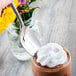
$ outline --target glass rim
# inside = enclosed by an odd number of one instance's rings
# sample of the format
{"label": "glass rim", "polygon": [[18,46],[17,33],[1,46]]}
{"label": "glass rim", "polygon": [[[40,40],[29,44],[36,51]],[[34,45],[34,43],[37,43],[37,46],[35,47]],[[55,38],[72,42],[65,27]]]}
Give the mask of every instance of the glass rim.
{"label": "glass rim", "polygon": [[[67,63],[65,63],[65,65],[63,65],[64,66],[57,69],[54,69],[54,68],[49,68],[47,67],[50,71],[47,71],[47,70],[46,71],[44,70],[45,72],[55,72],[56,71],[57,72],[57,71],[60,71],[60,69],[62,69],[67,66],[67,65],[71,63],[71,54],[70,51],[68,51],[67,49],[63,49],[66,50],[68,56],[69,55],[69,58]],[[41,71],[46,68],[45,66],[42,67],[39,65],[38,66],[32,57],[32,62],[37,68],[40,68]],[[61,64],[62,65],[62,64]],[[44,67],[44,68],[43,67]]]}

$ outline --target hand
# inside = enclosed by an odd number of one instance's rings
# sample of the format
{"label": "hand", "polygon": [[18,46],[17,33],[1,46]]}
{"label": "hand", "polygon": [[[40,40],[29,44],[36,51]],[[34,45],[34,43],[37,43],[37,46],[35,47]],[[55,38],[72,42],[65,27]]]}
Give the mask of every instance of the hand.
{"label": "hand", "polygon": [[2,8],[8,5],[14,1],[15,0],[0,0],[0,16],[1,14]]}

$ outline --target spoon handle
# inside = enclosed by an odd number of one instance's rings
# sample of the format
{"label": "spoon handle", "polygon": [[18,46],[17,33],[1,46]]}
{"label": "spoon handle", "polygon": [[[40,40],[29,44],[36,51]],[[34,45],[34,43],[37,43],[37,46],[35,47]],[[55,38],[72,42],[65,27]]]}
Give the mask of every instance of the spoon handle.
{"label": "spoon handle", "polygon": [[15,3],[12,3],[10,4],[13,10],[16,15],[17,19],[18,19],[21,26],[20,29],[23,27],[24,27],[24,23],[19,13],[14,4]]}
{"label": "spoon handle", "polygon": [[[24,32],[25,28],[26,28],[22,19],[19,13],[14,4],[15,3],[12,3],[10,4],[13,10],[16,15],[16,16],[19,21],[21,27],[20,28],[20,41],[22,45],[24,48],[25,49],[26,49],[24,44],[25,42],[24,36]],[[31,56],[32,56],[31,53],[30,54],[27,50],[26,52]]]}

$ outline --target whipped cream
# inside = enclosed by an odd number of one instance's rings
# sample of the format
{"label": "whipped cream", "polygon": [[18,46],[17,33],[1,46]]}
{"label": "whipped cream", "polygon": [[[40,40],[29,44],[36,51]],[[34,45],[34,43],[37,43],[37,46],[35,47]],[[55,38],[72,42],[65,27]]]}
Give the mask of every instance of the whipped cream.
{"label": "whipped cream", "polygon": [[37,61],[37,62],[41,64],[43,66],[47,66],[51,68],[52,68],[58,65],[63,64],[67,61],[67,54],[64,50],[59,44],[55,43],[48,43],[48,44],[40,48],[37,54],[37,58],[38,56]]}

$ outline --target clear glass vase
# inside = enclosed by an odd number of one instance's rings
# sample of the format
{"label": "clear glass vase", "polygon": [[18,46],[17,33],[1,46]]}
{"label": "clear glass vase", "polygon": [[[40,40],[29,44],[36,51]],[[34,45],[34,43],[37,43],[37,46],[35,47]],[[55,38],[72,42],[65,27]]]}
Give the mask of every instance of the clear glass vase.
{"label": "clear glass vase", "polygon": [[19,35],[17,32],[18,29],[20,29],[16,27],[15,28],[14,23],[11,23],[8,29],[7,30],[8,32],[8,36],[10,44],[10,48],[12,53],[18,60],[25,61],[30,60],[31,57],[26,51],[23,47],[20,42]]}

